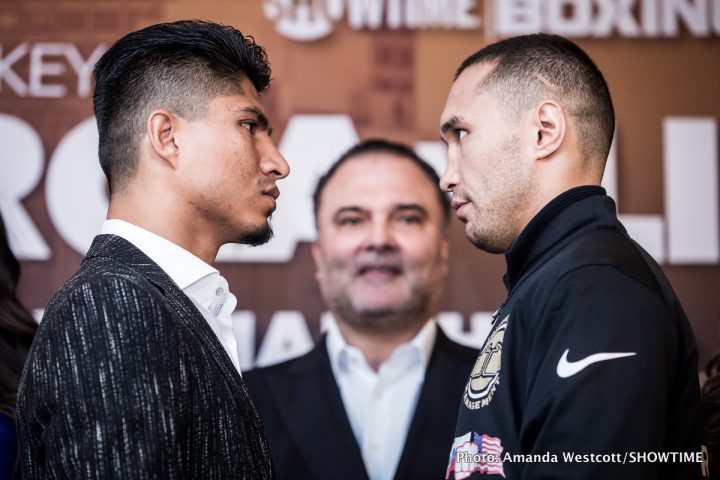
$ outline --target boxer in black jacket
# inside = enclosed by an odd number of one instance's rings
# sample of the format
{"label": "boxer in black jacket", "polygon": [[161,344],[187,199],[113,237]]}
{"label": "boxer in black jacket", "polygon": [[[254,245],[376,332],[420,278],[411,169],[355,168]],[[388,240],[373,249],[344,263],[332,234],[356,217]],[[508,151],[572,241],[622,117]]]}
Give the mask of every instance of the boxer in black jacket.
{"label": "boxer in black jacket", "polygon": [[[488,46],[466,59],[458,70],[441,119],[441,134],[448,146],[449,163],[440,185],[453,195],[452,203],[470,241],[480,249],[506,255],[507,271],[504,280],[509,294],[495,315],[494,325],[465,388],[446,478],[577,479],[688,479],[701,477],[701,427],[696,348],[691,328],[671,287],[656,263],[627,233],[617,218],[615,204],[599,186],[614,132],[614,113],[609,91],[601,72],[580,48],[562,37],[539,34],[508,39]],[[673,454],[666,463],[653,462],[647,454]]]}

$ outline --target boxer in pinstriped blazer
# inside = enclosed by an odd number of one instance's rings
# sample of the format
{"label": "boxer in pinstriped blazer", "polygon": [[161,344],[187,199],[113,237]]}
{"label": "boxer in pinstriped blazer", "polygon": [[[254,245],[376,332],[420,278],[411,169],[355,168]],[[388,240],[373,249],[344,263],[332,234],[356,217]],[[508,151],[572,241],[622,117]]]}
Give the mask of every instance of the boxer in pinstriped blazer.
{"label": "boxer in pinstriped blazer", "polygon": [[28,358],[19,389],[18,424],[24,477],[32,478],[71,478],[270,479],[274,473],[263,428],[240,375],[229,316],[235,306],[235,297],[227,291],[227,283],[211,265],[222,243],[260,244],[272,235],[267,219],[275,208],[278,180],[288,175],[289,167],[270,140],[270,128],[258,95],[269,85],[270,71],[264,49],[235,29],[207,22],[183,21],[149,27],[121,38],[96,65],[94,104],[99,130],[99,158],[111,187],[108,217],[77,272],[51,299]]}

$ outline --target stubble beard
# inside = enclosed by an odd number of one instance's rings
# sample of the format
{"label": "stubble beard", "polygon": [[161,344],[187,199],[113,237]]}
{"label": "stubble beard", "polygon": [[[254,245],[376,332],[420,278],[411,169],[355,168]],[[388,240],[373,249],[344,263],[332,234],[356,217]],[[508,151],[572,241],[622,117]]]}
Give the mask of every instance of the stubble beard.
{"label": "stubble beard", "polygon": [[504,215],[495,209],[480,211],[481,220],[474,224],[468,224],[466,228],[466,235],[473,245],[479,249],[492,254],[501,254],[509,250],[514,241],[516,236],[512,227],[517,221],[510,216]]}
{"label": "stubble beard", "polygon": [[503,165],[502,173],[493,180],[493,194],[487,196],[494,203],[485,205],[484,208],[475,207],[478,218],[466,225],[466,235],[473,245],[486,252],[496,254],[503,253],[510,249],[523,227],[519,225],[521,213],[528,209],[530,200],[535,193],[537,186],[529,171],[525,170],[520,153],[519,142],[516,136],[512,136],[501,145],[500,152],[496,156]]}
{"label": "stubble beard", "polygon": [[347,291],[337,293],[333,302],[328,302],[339,321],[343,321],[359,332],[376,335],[389,335],[403,333],[417,328],[428,320],[430,313],[430,292],[413,291],[408,299],[401,303],[382,307],[366,307],[358,304],[349,296]]}
{"label": "stubble beard", "polygon": [[491,254],[501,254],[508,250],[507,244],[507,240],[500,235],[495,235],[493,231],[488,232],[478,231],[480,227],[474,230],[471,226],[466,234],[473,245],[477,248]]}
{"label": "stubble beard", "polygon": [[271,226],[269,222],[265,222],[262,226],[257,227],[257,228],[242,235],[238,243],[239,243],[251,246],[260,246],[270,241],[274,234]]}

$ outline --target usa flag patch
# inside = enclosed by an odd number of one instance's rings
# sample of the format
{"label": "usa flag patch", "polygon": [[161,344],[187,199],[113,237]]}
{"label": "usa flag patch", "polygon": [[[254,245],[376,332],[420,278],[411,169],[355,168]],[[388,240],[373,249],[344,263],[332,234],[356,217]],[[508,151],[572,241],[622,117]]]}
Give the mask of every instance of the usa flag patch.
{"label": "usa flag patch", "polygon": [[455,438],[450,455],[449,463],[446,472],[446,480],[450,479],[450,474],[454,473],[454,480],[464,480],[476,472],[483,474],[496,474],[505,477],[502,459],[503,448],[500,439],[486,435],[480,435],[475,432],[469,432],[463,436]]}

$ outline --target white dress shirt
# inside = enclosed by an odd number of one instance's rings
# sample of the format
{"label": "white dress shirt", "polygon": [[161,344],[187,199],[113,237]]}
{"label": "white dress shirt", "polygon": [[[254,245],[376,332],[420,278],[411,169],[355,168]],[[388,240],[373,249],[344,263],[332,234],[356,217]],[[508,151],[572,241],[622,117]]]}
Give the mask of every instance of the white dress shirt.
{"label": "white dress shirt", "polygon": [[236,340],[233,332],[231,315],[237,304],[236,298],[229,290],[227,282],[216,269],[188,251],[168,240],[142,228],[122,220],[112,219],[103,221],[101,233],[120,236],[134,245],[158,265],[178,286],[190,299],[203,316],[226,350],[238,372],[241,374]]}
{"label": "white dress shirt", "polygon": [[335,322],[329,321],[327,327],[327,348],[333,373],[339,388],[344,406],[354,434],[359,446],[368,475],[371,480],[388,480],[393,478],[399,462],[424,379],[427,365],[433,348],[437,333],[435,322],[431,319],[426,323],[413,340],[396,348],[388,360],[381,364],[377,372],[370,368],[361,350],[347,344]]}

